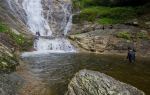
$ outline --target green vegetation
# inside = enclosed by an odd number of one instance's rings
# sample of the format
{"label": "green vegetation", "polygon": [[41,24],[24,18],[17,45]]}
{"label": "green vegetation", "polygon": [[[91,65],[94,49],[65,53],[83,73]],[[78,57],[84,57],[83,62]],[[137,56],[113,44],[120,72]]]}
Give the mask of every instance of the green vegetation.
{"label": "green vegetation", "polygon": [[13,41],[19,48],[19,49],[24,50],[25,50],[30,47],[32,46],[32,41],[27,40],[22,34],[17,34],[11,31],[12,30],[8,27],[7,26],[7,25],[0,23],[0,33],[6,33],[8,36],[9,34],[9,36]]}
{"label": "green vegetation", "polygon": [[98,22],[99,23],[105,25],[113,23],[117,23],[118,21],[119,20],[114,20],[110,18],[101,18],[103,19],[99,19]]}
{"label": "green vegetation", "polygon": [[[75,15],[74,17],[74,21],[72,22],[76,23],[84,21],[97,22],[101,24],[113,24],[122,23],[128,21],[128,20],[136,18],[146,13],[149,13],[150,8],[150,4],[148,4],[141,6],[113,6],[107,5],[107,2],[111,2],[108,0],[93,0],[95,1],[91,0],[74,0],[74,3],[73,4],[75,9],[79,10],[80,8],[81,12],[79,15]],[[101,6],[101,4],[103,4],[106,6]]]}
{"label": "green vegetation", "polygon": [[123,31],[122,32],[118,32],[116,36],[119,38],[121,38],[129,40],[131,39],[131,34],[129,32]]}
{"label": "green vegetation", "polygon": [[147,33],[143,32],[138,32],[137,35],[138,38],[147,40],[150,39]]}
{"label": "green vegetation", "polygon": [[149,3],[150,1],[148,0],[138,0],[136,3],[136,0],[73,0],[74,9],[75,8],[85,8],[93,6],[112,6],[110,7],[115,6],[137,6]]}
{"label": "green vegetation", "polygon": [[[130,39],[132,38],[130,33],[126,31],[121,31],[123,32],[118,32],[116,35],[116,37],[121,38],[128,40],[132,40]],[[140,39],[149,40],[150,39],[147,33],[145,32],[137,32],[135,35],[134,39]]]}
{"label": "green vegetation", "polygon": [[135,10],[133,9],[135,8],[129,7],[107,7],[97,6],[99,7],[94,7],[86,8],[81,11],[80,15],[75,16],[76,19],[77,17],[79,21],[83,21],[84,20],[94,22],[96,21],[101,24],[111,24],[120,23],[133,18],[138,16],[137,15],[137,14]]}

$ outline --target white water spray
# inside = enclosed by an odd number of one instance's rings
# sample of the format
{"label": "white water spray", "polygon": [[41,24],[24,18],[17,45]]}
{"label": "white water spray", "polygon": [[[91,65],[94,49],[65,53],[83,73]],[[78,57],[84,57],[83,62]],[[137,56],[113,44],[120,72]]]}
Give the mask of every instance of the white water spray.
{"label": "white water spray", "polygon": [[[56,31],[52,31],[47,20],[44,18],[42,5],[41,2],[41,0],[24,0],[22,6],[23,4],[23,9],[24,9],[27,15],[27,24],[32,32],[33,32],[34,36],[38,31],[40,34],[42,36],[37,39],[39,40],[35,40],[35,42],[34,47],[39,51],[44,51],[46,50],[54,52],[54,51],[59,52],[57,51],[62,52],[74,52],[75,50],[74,48],[67,39],[64,38],[66,37],[62,37],[51,39],[43,38],[46,37],[52,37],[52,33]],[[72,16],[70,13],[70,17],[68,21],[63,23],[66,23],[65,26],[63,33],[65,35],[67,35],[67,32],[70,30],[72,22]],[[66,8],[64,11],[64,12],[66,16]],[[45,37],[42,37],[43,36]]]}

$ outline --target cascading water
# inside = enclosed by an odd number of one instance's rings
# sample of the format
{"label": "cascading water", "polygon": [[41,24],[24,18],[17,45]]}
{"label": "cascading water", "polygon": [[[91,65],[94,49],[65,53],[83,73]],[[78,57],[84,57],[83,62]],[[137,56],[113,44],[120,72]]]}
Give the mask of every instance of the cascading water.
{"label": "cascading water", "polygon": [[[34,45],[35,49],[38,51],[42,51],[46,50],[54,52],[75,52],[75,50],[73,46],[70,43],[65,37],[64,35],[67,35],[67,33],[70,29],[71,28],[72,14],[70,13],[69,12],[66,7],[62,6],[64,11],[65,16],[64,14],[63,22],[62,26],[64,26],[63,35],[63,37],[61,34],[61,37],[57,37],[57,34],[56,37],[53,37],[53,32],[55,32],[56,31],[52,31],[50,27],[47,19],[45,19],[43,12],[42,1],[40,0],[23,0],[22,6],[26,13],[27,17],[27,24],[30,29],[35,36],[37,32],[38,33],[41,35],[35,40]],[[66,15],[70,15],[68,21]],[[52,13],[48,13],[48,15],[50,14]],[[48,39],[51,38],[53,39]],[[49,12],[51,12],[50,10]]]}
{"label": "cascading water", "polygon": [[30,28],[31,31],[35,34],[37,32],[38,32],[42,35],[40,36],[49,36],[53,33],[52,32],[49,26],[47,21],[45,20],[43,15],[42,12],[42,7],[41,0],[24,0],[23,3],[23,7],[27,15],[27,21],[28,19],[27,23]]}

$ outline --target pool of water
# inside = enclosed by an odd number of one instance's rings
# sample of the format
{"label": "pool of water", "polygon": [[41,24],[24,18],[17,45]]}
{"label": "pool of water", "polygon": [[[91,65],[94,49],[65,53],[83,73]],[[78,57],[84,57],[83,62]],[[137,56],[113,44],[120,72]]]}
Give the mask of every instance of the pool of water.
{"label": "pool of water", "polygon": [[[115,56],[109,55],[87,54],[73,54],[69,53],[71,54],[39,54],[27,56],[22,58],[23,61],[26,62],[26,68],[29,73],[30,71],[31,76],[36,80],[40,81],[45,89],[43,90],[45,91],[36,91],[32,93],[37,93],[44,92],[43,95],[62,95],[67,91],[67,86],[69,82],[76,72],[77,72],[82,69],[87,69],[101,72],[111,76],[123,82],[128,83],[142,90],[148,95],[150,95],[150,58],[146,58],[138,57],[136,61],[136,63],[132,64],[127,61],[125,56],[121,56],[113,55]],[[36,88],[41,87],[41,85],[37,85]],[[43,94],[35,94],[37,95],[41,95]]]}

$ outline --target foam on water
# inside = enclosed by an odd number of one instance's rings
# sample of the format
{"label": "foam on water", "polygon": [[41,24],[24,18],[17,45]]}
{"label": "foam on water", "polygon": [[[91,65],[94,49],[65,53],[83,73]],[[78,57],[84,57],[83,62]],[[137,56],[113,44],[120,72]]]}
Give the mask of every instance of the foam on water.
{"label": "foam on water", "polygon": [[23,52],[21,55],[22,58],[32,56],[36,57],[34,56],[40,56],[42,53],[42,55],[53,54],[51,53],[58,54],[56,53],[60,54],[63,54],[68,53],[66,54],[74,53],[78,53],[75,51],[66,51],[68,52],[61,50],[56,51],[52,50],[44,50],[40,51],[36,51],[28,52]]}

